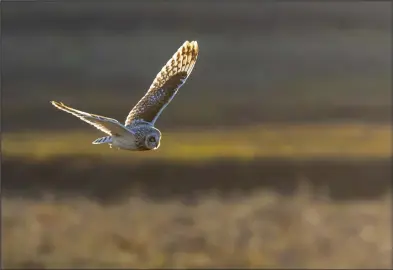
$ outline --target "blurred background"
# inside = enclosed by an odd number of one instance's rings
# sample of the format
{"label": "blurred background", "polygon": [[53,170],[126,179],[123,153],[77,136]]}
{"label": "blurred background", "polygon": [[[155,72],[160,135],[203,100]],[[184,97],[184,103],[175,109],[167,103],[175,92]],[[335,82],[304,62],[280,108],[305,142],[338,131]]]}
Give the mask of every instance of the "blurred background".
{"label": "blurred background", "polygon": [[[391,4],[387,2],[335,2],[184,1],[120,1],[2,2],[2,33],[1,44],[2,74],[2,187],[3,265],[8,268],[99,267],[174,267],[391,268],[391,163]],[[197,40],[200,48],[199,58],[189,79],[155,124],[164,134],[158,151],[140,152],[117,151],[105,145],[91,145],[92,140],[104,135],[80,120],[51,107],[49,100],[56,100],[81,110],[106,116],[123,121],[130,110],[144,94],[161,68],[185,40]]]}

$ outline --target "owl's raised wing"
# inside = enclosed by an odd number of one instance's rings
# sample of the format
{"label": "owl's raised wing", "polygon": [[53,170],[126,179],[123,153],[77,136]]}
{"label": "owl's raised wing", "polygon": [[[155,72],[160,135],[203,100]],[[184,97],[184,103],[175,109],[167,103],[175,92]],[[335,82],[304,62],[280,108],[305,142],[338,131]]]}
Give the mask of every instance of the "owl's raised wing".
{"label": "owl's raised wing", "polygon": [[196,41],[191,41],[193,42],[186,41],[177,51],[161,70],[157,75],[146,94],[144,96],[130,112],[126,119],[125,124],[126,126],[130,125],[135,121],[140,120],[154,124],[164,109],[171,101],[179,89],[185,82],[193,69],[196,62],[199,51],[198,45]]}
{"label": "owl's raised wing", "polygon": [[77,110],[73,108],[67,106],[60,102],[52,101],[51,100],[51,104],[57,108],[73,115],[95,127],[101,131],[109,135],[114,136],[123,134],[127,133],[128,134],[131,132],[120,123],[114,119],[85,112]]}

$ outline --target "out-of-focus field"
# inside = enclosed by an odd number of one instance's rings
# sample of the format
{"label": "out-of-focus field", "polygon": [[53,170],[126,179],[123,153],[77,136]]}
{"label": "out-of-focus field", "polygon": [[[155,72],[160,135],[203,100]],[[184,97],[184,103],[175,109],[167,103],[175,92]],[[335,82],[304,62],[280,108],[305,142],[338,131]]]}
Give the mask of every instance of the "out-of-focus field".
{"label": "out-of-focus field", "polygon": [[47,132],[4,134],[2,142],[2,152],[7,156],[44,160],[57,157],[73,155],[91,155],[108,157],[108,161],[121,159],[125,160],[150,158],[169,159],[177,161],[196,160],[204,160],[224,157],[246,159],[261,157],[274,158],[327,158],[331,157],[354,158],[385,158],[391,156],[391,126],[387,125],[357,124],[328,124],[320,125],[316,124],[282,125],[277,124],[257,127],[248,127],[232,129],[194,131],[164,132],[159,150],[152,152],[142,152],[118,151],[106,145],[95,146],[90,143],[102,134],[98,132],[92,133],[86,124],[86,132],[63,132],[53,133]]}
{"label": "out-of-focus field", "polygon": [[234,196],[224,198],[214,193],[202,195],[193,205],[186,205],[175,199],[163,202],[150,201],[140,194],[130,197],[127,201],[120,204],[104,206],[82,198],[77,198],[55,201],[49,198],[41,201],[15,198],[3,198],[3,266],[7,268],[104,267],[239,267],[338,268],[365,268],[374,269],[391,267],[391,207],[390,193],[377,200],[366,201],[335,202],[323,197],[315,197],[307,190],[307,185],[302,185],[294,196],[285,196],[265,191],[256,191],[249,196]]}
{"label": "out-of-focus field", "polygon": [[305,125],[271,125],[233,130],[187,131],[163,132],[162,146],[158,151],[141,153],[122,151],[89,144],[99,133],[78,132],[29,134],[5,134],[3,140],[3,263],[4,267],[28,268],[81,267],[215,267],[362,268],[387,268],[391,266],[391,190],[388,183],[391,176],[388,161],[391,156],[391,128],[387,125],[338,124],[332,125]]}

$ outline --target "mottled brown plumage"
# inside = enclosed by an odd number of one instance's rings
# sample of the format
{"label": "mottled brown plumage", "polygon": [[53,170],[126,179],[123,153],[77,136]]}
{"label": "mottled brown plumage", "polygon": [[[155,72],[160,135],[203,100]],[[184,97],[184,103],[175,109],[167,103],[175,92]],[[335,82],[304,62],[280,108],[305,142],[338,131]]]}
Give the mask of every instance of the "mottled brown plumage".
{"label": "mottled brown plumage", "polygon": [[180,87],[184,84],[194,67],[199,51],[198,45],[196,41],[188,42],[187,40],[177,51],[161,70],[157,75],[149,89],[143,97],[130,112],[125,121],[125,126],[114,119],[77,110],[57,101],[51,101],[52,105],[59,109],[71,114],[92,125],[103,132],[109,135],[95,140],[92,144],[97,144],[108,143],[112,148],[112,145],[120,149],[139,151],[154,150],[160,146],[161,132],[153,126],[162,112],[175,96]]}
{"label": "mottled brown plumage", "polygon": [[176,94],[179,88],[183,85],[193,69],[198,55],[199,49],[196,41],[190,42],[186,41],[177,51],[157,75],[148,91],[131,111],[128,116],[125,122],[125,126],[132,125],[133,121],[137,121],[140,120],[154,124],[161,113],[170,102]]}

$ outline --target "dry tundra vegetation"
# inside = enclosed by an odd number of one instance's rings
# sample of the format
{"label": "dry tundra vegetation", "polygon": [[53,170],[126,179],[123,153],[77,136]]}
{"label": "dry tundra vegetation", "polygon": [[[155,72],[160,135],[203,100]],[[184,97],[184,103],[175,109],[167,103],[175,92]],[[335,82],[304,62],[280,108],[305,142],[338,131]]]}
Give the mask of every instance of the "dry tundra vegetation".
{"label": "dry tundra vegetation", "polygon": [[313,198],[307,190],[300,189],[297,195],[290,197],[259,190],[250,196],[234,196],[225,199],[215,194],[202,195],[194,206],[184,205],[175,199],[158,203],[144,199],[140,196],[131,196],[128,201],[117,205],[103,206],[83,198],[75,198],[61,201],[16,199],[3,199],[3,266],[8,267],[28,268],[81,267],[252,267],[363,268],[373,269],[391,267],[391,237],[390,194],[374,201],[335,202],[323,197]]}
{"label": "dry tundra vegetation", "polygon": [[[80,196],[57,198],[49,194],[38,200],[12,196],[3,198],[3,261],[5,267],[31,268],[80,267],[296,267],[387,268],[391,262],[391,238],[390,191],[373,200],[336,201],[323,194],[315,194],[305,181],[292,196],[260,188],[246,195],[239,191],[225,197],[218,191],[209,191],[199,194],[191,205],[176,197],[157,201],[137,192],[130,193],[129,198],[116,203],[104,204]],[[165,135],[161,151],[150,154],[160,159],[169,159],[173,162],[189,157],[189,151],[196,152],[192,161],[228,156],[248,160],[256,157],[274,155],[293,159],[343,155],[352,158],[376,157],[383,158],[390,157],[390,127],[358,125],[317,126],[310,125],[274,126],[253,129],[263,140],[256,142],[256,149],[247,144],[252,140],[245,140],[241,146],[232,153],[225,152],[225,147],[245,135],[238,131],[226,132],[225,141],[221,135],[223,130],[210,133],[175,132]],[[6,158],[26,156],[39,162],[54,159],[58,156],[75,154],[79,151],[89,155],[109,154],[110,159],[119,154],[117,161],[144,161],[138,158],[128,159],[124,152],[89,145],[92,136],[59,134],[44,143],[32,135],[28,137],[4,135],[3,150]],[[191,150],[187,148],[190,140],[196,143]]]}

